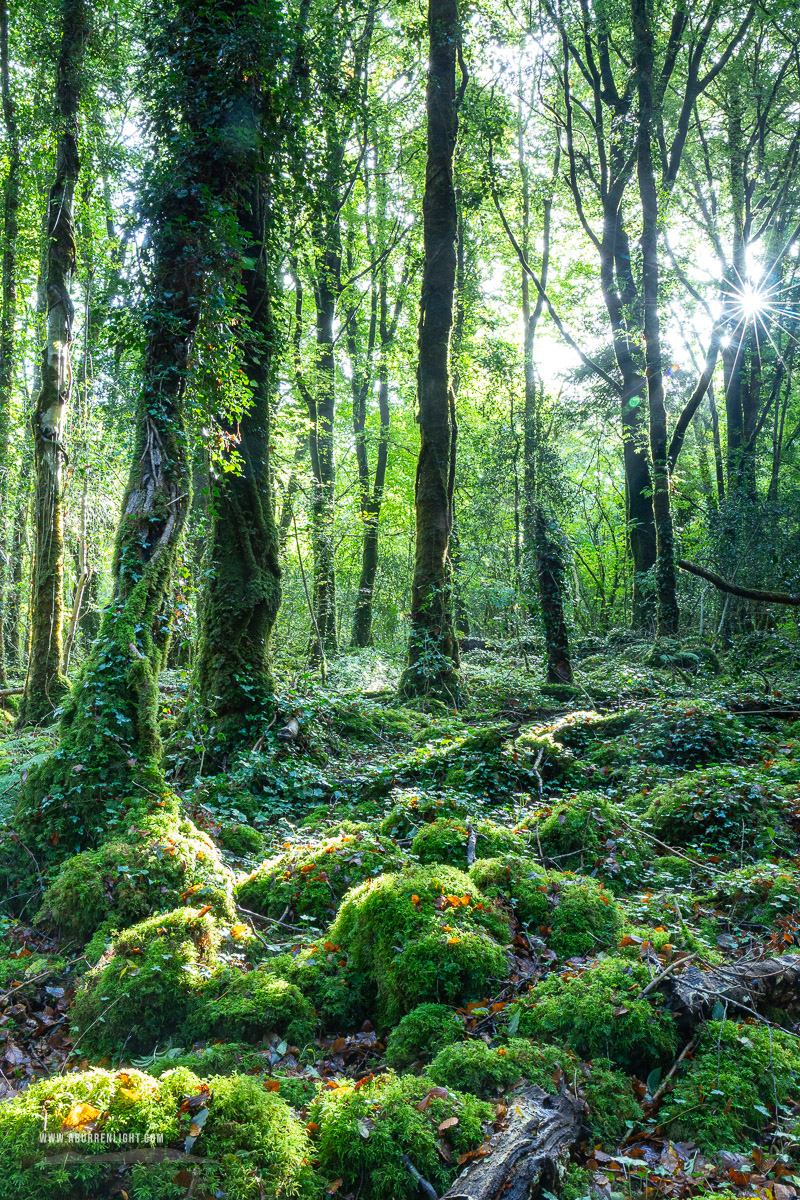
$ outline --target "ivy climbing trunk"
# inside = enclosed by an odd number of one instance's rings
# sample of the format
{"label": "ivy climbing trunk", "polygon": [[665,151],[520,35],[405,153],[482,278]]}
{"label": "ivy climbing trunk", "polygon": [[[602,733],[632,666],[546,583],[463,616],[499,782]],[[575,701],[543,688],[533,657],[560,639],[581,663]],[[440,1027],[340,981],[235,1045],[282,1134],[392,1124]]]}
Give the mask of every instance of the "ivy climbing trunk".
{"label": "ivy climbing trunk", "polygon": [[652,150],[654,115],[653,79],[655,54],[653,29],[646,0],[633,0],[633,27],[639,108],[637,138],[637,172],[642,215],[642,231],[641,235],[645,354],[652,472],[652,499],[657,541],[656,582],[658,636],[671,636],[678,632],[679,614],[677,597],[674,534],[670,498],[669,445],[663,376],[659,316],[659,263],[658,259],[659,209]]}
{"label": "ivy climbing trunk", "polygon": [[85,0],[65,0],[62,16],[62,34],[56,72],[56,100],[58,119],[55,177],[49,193],[46,228],[46,273],[47,319],[41,369],[41,384],[33,413],[34,465],[35,482],[33,512],[34,553],[29,664],[19,715],[20,726],[46,720],[63,699],[69,686],[62,672],[62,643],[64,572],[62,470],[66,455],[63,443],[66,414],[72,391],[71,352],[74,310],[70,294],[70,284],[76,261],[74,195],[79,173],[78,132],[85,50],[89,29],[89,14]]}
{"label": "ivy climbing trunk", "polygon": [[[7,166],[3,199],[2,310],[0,317],[0,538],[4,549],[9,532],[5,524],[9,493],[9,452],[11,409],[15,362],[15,327],[17,307],[17,246],[19,230],[20,180],[20,150],[16,103],[11,90],[9,48],[9,9],[7,0],[0,0],[0,88],[6,145]],[[7,597],[9,556],[3,553],[0,557],[0,673],[0,686],[5,686],[7,663],[4,621]]]}
{"label": "ivy climbing trunk", "polygon": [[[215,736],[220,746],[232,745],[251,734],[252,725],[261,719],[274,689],[269,662],[269,641],[281,600],[279,540],[274,514],[269,452],[272,361],[275,334],[271,314],[271,274],[269,269],[267,232],[268,209],[264,189],[258,182],[252,190],[249,204],[241,206],[238,220],[246,242],[244,260],[255,264],[243,272],[247,332],[243,346],[243,366],[252,398],[240,421],[228,421],[226,431],[232,438],[238,433],[237,450],[241,460],[239,472],[220,471],[213,488],[213,514],[200,615],[200,639],[197,671],[200,700],[215,715]],[[254,103],[253,124],[258,121]]]}
{"label": "ivy climbing trunk", "polygon": [[131,464],[112,563],[113,593],[93,652],[63,711],[58,752],[32,772],[23,790],[16,822],[23,836],[44,851],[63,855],[106,838],[115,819],[125,820],[126,811],[164,804],[157,682],[166,642],[172,579],[182,531],[190,505],[191,476],[185,419],[185,397],[198,330],[208,304],[216,307],[231,278],[231,263],[242,255],[236,209],[253,184],[257,139],[245,120],[231,127],[230,113],[246,111],[250,88],[241,66],[257,54],[262,32],[247,0],[178,0],[148,28],[145,88],[156,78],[156,90],[146,95],[151,131],[161,150],[152,164],[143,206],[150,236],[145,345]]}
{"label": "ivy climbing trunk", "polygon": [[430,695],[456,707],[459,702],[459,656],[453,618],[452,584],[448,550],[453,518],[454,463],[457,433],[454,396],[450,376],[450,340],[453,324],[458,226],[453,171],[458,128],[456,96],[456,50],[460,37],[458,0],[430,0],[428,13],[429,61],[426,102],[427,114],[427,158],[423,207],[424,259],[420,305],[417,389],[420,447],[415,484],[416,541],[407,668],[401,681],[401,693],[410,696]]}

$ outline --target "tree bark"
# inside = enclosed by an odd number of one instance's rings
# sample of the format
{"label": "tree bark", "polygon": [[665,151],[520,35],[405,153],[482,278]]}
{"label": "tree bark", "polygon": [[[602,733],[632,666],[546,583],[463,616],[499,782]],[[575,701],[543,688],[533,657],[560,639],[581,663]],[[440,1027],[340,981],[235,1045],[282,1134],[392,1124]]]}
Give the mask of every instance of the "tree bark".
{"label": "tree bark", "polygon": [[562,548],[559,542],[559,528],[540,504],[537,509],[535,530],[536,544],[537,576],[547,652],[547,682],[572,684],[573,680],[568,631],[564,611],[565,574]]}
{"label": "tree bark", "polygon": [[460,35],[457,0],[429,0],[428,24],[430,52],[426,102],[428,138],[424,205],[424,262],[420,306],[418,384],[420,447],[415,486],[416,540],[407,667],[400,684],[401,693],[409,697],[430,695],[455,707],[459,704],[458,646],[454,631],[452,585],[448,551],[453,515],[454,462],[457,431],[449,361],[456,272],[457,209],[453,174],[458,125],[456,103],[456,49]]}
{"label": "tree bark", "polygon": [[[10,467],[9,456],[11,400],[14,381],[16,345],[15,330],[17,303],[17,244],[19,231],[20,179],[20,149],[16,102],[11,90],[9,43],[9,0],[0,0],[0,88],[5,133],[7,164],[3,200],[2,309],[0,320],[0,548],[5,549],[8,533],[5,522],[8,504]],[[8,573],[8,555],[3,553],[0,557],[0,614],[5,614]],[[0,617],[0,688],[6,684],[6,650],[4,621]]]}
{"label": "tree bark", "polygon": [[69,686],[62,672],[62,643],[64,572],[62,470],[66,455],[63,444],[66,414],[72,391],[71,350],[74,309],[69,290],[76,259],[74,212],[74,193],[80,169],[78,133],[84,55],[89,29],[89,15],[85,0],[65,0],[60,48],[56,74],[56,98],[59,122],[54,181],[49,194],[46,235],[47,253],[46,282],[47,306],[47,328],[41,366],[41,384],[33,417],[35,489],[33,511],[34,549],[30,650],[27,678],[19,713],[20,726],[46,720],[63,699]]}

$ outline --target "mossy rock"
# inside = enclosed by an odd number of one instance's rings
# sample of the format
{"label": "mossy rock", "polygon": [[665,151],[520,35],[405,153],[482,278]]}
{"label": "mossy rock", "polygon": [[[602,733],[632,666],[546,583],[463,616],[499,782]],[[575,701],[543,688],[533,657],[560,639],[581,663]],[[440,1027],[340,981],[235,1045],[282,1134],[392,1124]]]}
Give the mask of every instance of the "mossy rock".
{"label": "mossy rock", "polygon": [[267,916],[280,917],[287,908],[297,916],[308,915],[325,922],[333,916],[340,901],[348,889],[367,879],[401,867],[406,860],[394,843],[385,838],[361,831],[356,833],[341,833],[337,836],[289,848],[282,854],[263,863],[237,886],[237,899],[244,908]]}
{"label": "mossy rock", "polygon": [[698,877],[698,867],[686,859],[673,855],[662,855],[654,858],[650,864],[650,872],[657,883],[663,886],[676,886],[680,884],[690,884]]}
{"label": "mossy rock", "polygon": [[353,966],[340,946],[327,940],[305,948],[295,955],[284,954],[268,961],[270,967],[299,988],[300,992],[313,1004],[324,1029],[351,1031],[359,1027],[367,1017],[375,1014],[375,989],[371,974]]}
{"label": "mossy rock", "polygon": [[[190,1125],[200,1111],[208,1112],[193,1151],[182,1160],[205,1194],[224,1194],[231,1200],[267,1200],[312,1194],[308,1139],[304,1127],[281,1097],[264,1090],[258,1080],[240,1075],[210,1078],[205,1085],[188,1069],[175,1069],[158,1079],[133,1069],[118,1072],[96,1069],[49,1078],[32,1084],[21,1096],[0,1106],[0,1200],[73,1200],[77,1197],[105,1194],[113,1182],[119,1183],[119,1164],[98,1161],[108,1152],[108,1138],[127,1144],[183,1149]],[[133,1164],[124,1182],[127,1194],[160,1200],[175,1196],[176,1161]],[[85,1132],[88,1142],[69,1142],[70,1131]],[[105,1140],[92,1141],[90,1133],[100,1129]],[[190,1111],[183,1102],[194,1097],[197,1101]]]}
{"label": "mossy rock", "polygon": [[88,972],[74,1000],[71,1015],[85,1052],[116,1053],[124,1043],[132,1053],[152,1050],[154,1045],[181,1031],[187,1019],[196,1007],[206,981],[218,964],[217,953],[220,941],[220,930],[212,915],[193,908],[185,908],[151,917],[121,933],[94,968]]}
{"label": "mossy rock", "polygon": [[247,824],[234,822],[229,824],[225,823],[221,826],[218,837],[219,844],[226,851],[238,858],[256,858],[264,853],[266,842],[265,835],[260,831]]}
{"label": "mossy rock", "polygon": [[311,1005],[296,986],[273,972],[266,963],[258,968],[242,973],[226,969],[216,972],[201,990],[198,1006],[187,1021],[186,1030],[189,1035],[199,1038],[231,1038],[247,1041],[261,1040],[267,1033],[278,1032],[284,1034],[287,1040],[301,1049],[313,1039],[317,1018]]}
{"label": "mossy rock", "polygon": [[457,1015],[445,1005],[426,1003],[418,1006],[404,1016],[390,1033],[386,1048],[386,1061],[393,1070],[401,1071],[420,1061],[430,1061],[438,1052],[446,1047],[462,1041],[464,1036],[464,1027]]}
{"label": "mossy rock", "polygon": [[776,1120],[776,1106],[783,1106],[790,1097],[796,1097],[800,1079],[800,1046],[796,1037],[782,1030],[755,1025],[740,1025],[729,1021],[708,1023],[690,1067],[681,1077],[661,1109],[658,1120],[670,1138],[692,1140],[707,1154],[722,1150],[736,1150],[762,1142],[764,1129]]}
{"label": "mossy rock", "polygon": [[606,1057],[619,1067],[644,1077],[652,1067],[673,1061],[678,1045],[678,1032],[672,1017],[652,997],[640,998],[641,991],[650,980],[646,966],[611,955],[595,966],[574,975],[552,976],[537,985],[519,1010],[518,1032],[536,1039],[566,1045],[583,1058]]}
{"label": "mossy rock", "polygon": [[[343,1080],[337,1088],[323,1090],[309,1109],[310,1122],[316,1129],[315,1146],[321,1171],[331,1179],[342,1178],[344,1190],[357,1191],[362,1200],[418,1200],[418,1185],[402,1161],[406,1154],[422,1177],[432,1185],[438,1195],[443,1193],[455,1177],[458,1156],[470,1152],[483,1142],[483,1123],[493,1118],[493,1106],[471,1096],[449,1091],[431,1093],[431,1081],[427,1077],[381,1075],[365,1085]],[[440,1151],[440,1140],[446,1147],[451,1166]],[[455,1122],[439,1134],[438,1127],[454,1118]]]}
{"label": "mossy rock", "polygon": [[47,888],[35,922],[84,943],[100,925],[110,921],[122,927],[137,923],[151,914],[176,908],[186,898],[195,906],[209,904],[221,918],[233,916],[232,878],[212,841],[188,819],[158,814],[142,818],[127,828],[124,839],[114,838],[97,849],[82,852],[63,862],[53,883]]}
{"label": "mossy rock", "polygon": [[[415,836],[411,845],[411,853],[423,863],[446,863],[462,867],[466,861],[466,854],[469,832],[465,823],[451,819],[439,819],[422,827]],[[476,834],[475,853],[477,858],[483,859],[514,852],[521,839],[510,830],[491,821],[478,821],[473,827]]]}
{"label": "mossy rock", "polygon": [[328,933],[328,942],[340,946],[350,964],[374,985],[378,1016],[392,1024],[424,1000],[460,1003],[488,994],[508,970],[504,944],[508,936],[507,919],[492,907],[465,873],[444,865],[411,868],[368,881],[347,893]]}
{"label": "mossy rock", "polygon": [[437,790],[399,788],[392,791],[392,804],[379,826],[380,834],[399,840],[411,838],[426,824],[441,820],[465,820],[470,808],[470,798],[462,793]]}
{"label": "mossy rock", "polygon": [[470,876],[487,896],[504,896],[509,900],[519,920],[531,932],[544,938],[561,957],[593,953],[613,945],[623,924],[623,915],[614,897],[593,879],[568,873],[545,872],[535,860],[517,856],[477,861],[470,870]]}
{"label": "mossy rock", "polygon": [[796,845],[796,837],[783,821],[781,809],[797,790],[772,784],[758,773],[744,767],[725,765],[688,772],[672,783],[662,785],[653,791],[649,805],[642,818],[642,827],[656,835],[664,843],[690,849],[700,857],[708,853],[718,857],[752,861],[778,853],[786,853]]}
{"label": "mossy rock", "polygon": [[555,1090],[553,1083],[555,1050],[549,1047],[544,1054],[542,1048],[523,1038],[513,1038],[504,1045],[490,1046],[479,1038],[461,1044],[448,1046],[439,1051],[428,1069],[429,1076],[435,1083],[445,1087],[467,1092],[487,1099],[496,1097],[524,1078],[541,1086],[549,1085],[548,1090]]}
{"label": "mossy rock", "polygon": [[491,725],[437,745],[428,745],[392,768],[382,773],[383,782],[408,786],[414,783],[437,786],[466,792],[493,802],[501,802],[520,784],[520,768],[515,757],[512,743],[508,742],[505,730]]}
{"label": "mossy rock", "polygon": [[716,762],[722,762],[741,757],[751,757],[757,747],[757,740],[745,722],[720,705],[710,701],[679,700],[661,703],[655,712],[643,713],[637,741],[647,758],[687,769]]}
{"label": "mossy rock", "polygon": [[545,855],[558,865],[559,869],[598,873],[612,886],[624,891],[641,876],[644,856],[642,839],[625,824],[620,810],[600,792],[587,791],[578,793],[558,804],[536,825],[537,841]]}

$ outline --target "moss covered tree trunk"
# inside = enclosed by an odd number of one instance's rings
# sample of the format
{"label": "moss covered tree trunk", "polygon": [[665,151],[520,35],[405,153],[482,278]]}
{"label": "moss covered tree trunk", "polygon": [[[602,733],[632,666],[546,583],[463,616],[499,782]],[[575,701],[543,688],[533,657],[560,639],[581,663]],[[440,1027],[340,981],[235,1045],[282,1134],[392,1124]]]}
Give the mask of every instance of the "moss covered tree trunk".
{"label": "moss covered tree trunk", "polygon": [[565,575],[564,555],[560,530],[557,524],[545,511],[542,505],[538,505],[535,518],[536,558],[537,576],[547,652],[547,682],[572,684],[573,678],[568,630],[564,609]]}
{"label": "moss covered tree trunk", "polygon": [[[7,0],[0,0],[0,88],[6,143],[7,167],[3,198],[2,311],[0,318],[0,537],[4,549],[8,535],[6,516],[8,507],[10,468],[9,453],[11,402],[14,379],[15,357],[15,328],[17,305],[17,245],[19,229],[20,181],[20,151],[16,104],[11,90],[9,48],[9,12]],[[4,621],[8,582],[8,553],[0,554],[0,686],[5,686],[7,661]]]}
{"label": "moss covered tree trunk", "polygon": [[238,434],[237,451],[242,461],[239,473],[220,472],[213,487],[213,519],[209,542],[205,588],[200,611],[200,642],[198,658],[198,685],[201,702],[216,715],[216,736],[221,744],[233,743],[250,733],[254,719],[262,717],[274,687],[269,662],[269,641],[281,598],[278,530],[275,523],[269,458],[270,406],[274,337],[270,299],[272,282],[267,259],[267,207],[262,186],[254,186],[249,205],[240,208],[240,224],[248,243],[244,255],[255,265],[243,273],[245,313],[250,323],[244,343],[244,369],[253,398],[239,422],[229,423],[228,434]]}
{"label": "moss covered tree trunk", "polygon": [[659,210],[651,141],[654,133],[654,36],[646,0],[633,0],[633,25],[639,107],[637,141],[637,170],[642,216],[642,280],[645,350],[652,473],[652,498],[657,544],[656,577],[657,611],[657,631],[659,636],[672,636],[678,631],[679,613],[677,597],[674,534],[670,498],[670,477],[668,457],[668,432],[663,377],[659,314],[659,264],[658,260]]}
{"label": "moss covered tree trunk", "polygon": [[47,323],[41,370],[41,384],[33,416],[35,487],[33,510],[34,558],[31,610],[30,658],[18,722],[23,725],[46,720],[65,695],[68,685],[62,670],[62,642],[64,574],[62,471],[66,455],[63,443],[66,413],[72,390],[71,351],[74,311],[69,289],[76,259],[74,212],[74,194],[79,173],[78,130],[85,48],[88,36],[89,14],[84,0],[65,0],[60,48],[56,74],[56,100],[59,124],[56,151],[55,177],[48,196],[46,289],[47,299]]}
{"label": "moss covered tree trunk", "polygon": [[262,34],[250,3],[236,0],[197,5],[194,0],[182,0],[151,26],[147,43],[149,67],[143,83],[158,79],[158,90],[148,96],[151,127],[162,150],[152,168],[144,205],[151,241],[142,390],[137,405],[131,466],[115,547],[112,596],[93,653],[63,710],[58,751],[27,779],[18,814],[17,828],[43,849],[57,845],[61,855],[107,837],[109,826],[130,808],[162,803],[157,681],[165,647],[169,597],[181,533],[190,504],[191,477],[185,418],[185,398],[195,340],[206,303],[217,300],[241,249],[235,209],[252,186],[256,137],[245,121],[231,125],[230,114],[249,103],[249,84],[241,66],[260,52]]}
{"label": "moss covered tree trunk", "polygon": [[423,217],[424,229],[424,257],[419,326],[418,394],[420,446],[415,485],[416,545],[412,590],[408,661],[401,683],[401,692],[408,696],[431,695],[453,705],[459,704],[458,646],[454,631],[452,585],[448,550],[453,516],[454,463],[456,442],[455,401],[450,378],[450,338],[453,325],[458,223],[453,173],[457,131],[456,84],[456,49],[460,35],[457,0],[430,0],[428,18],[430,52],[426,102],[428,139]]}

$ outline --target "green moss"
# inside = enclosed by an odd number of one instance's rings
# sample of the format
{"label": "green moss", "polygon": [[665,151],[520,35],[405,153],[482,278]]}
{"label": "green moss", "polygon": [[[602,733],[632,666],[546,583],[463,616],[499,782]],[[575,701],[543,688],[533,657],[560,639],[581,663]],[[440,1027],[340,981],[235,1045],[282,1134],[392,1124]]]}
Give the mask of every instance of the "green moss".
{"label": "green moss", "polygon": [[187,1033],[199,1037],[228,1037],[245,1041],[259,1040],[269,1032],[284,1033],[288,1041],[302,1047],[313,1038],[316,1021],[313,1009],[296,986],[272,972],[266,964],[254,970],[243,973],[224,969],[215,973],[202,989],[199,998],[199,1006],[188,1021]]}
{"label": "green moss", "polygon": [[435,1083],[486,1098],[495,1097],[523,1078],[551,1091],[556,1090],[553,1080],[556,1052],[548,1046],[547,1051],[524,1038],[513,1038],[507,1044],[491,1047],[482,1040],[476,1039],[463,1044],[448,1046],[439,1051],[431,1064],[428,1073]]}
{"label": "green moss", "polygon": [[665,886],[691,883],[698,873],[698,868],[685,859],[672,855],[663,855],[653,859],[650,865],[650,870],[655,880]]}
{"label": "green moss", "polygon": [[[476,1148],[484,1138],[483,1123],[493,1117],[493,1107],[466,1094],[428,1095],[432,1083],[424,1077],[398,1076],[383,1075],[362,1086],[348,1081],[335,1088],[323,1090],[308,1112],[312,1123],[318,1126],[316,1145],[321,1170],[331,1178],[342,1178],[344,1190],[357,1190],[362,1200],[418,1200],[418,1186],[401,1159],[404,1153],[440,1195],[456,1175],[456,1167],[448,1165],[437,1144],[441,1138],[454,1161],[461,1154]],[[439,1134],[440,1123],[455,1117],[458,1122]]]}
{"label": "green moss", "polygon": [[[74,1200],[76,1196],[104,1194],[111,1181],[119,1179],[119,1165],[91,1161],[109,1150],[105,1141],[71,1144],[63,1127],[68,1116],[123,1142],[122,1148],[151,1143],[181,1149],[193,1116],[180,1110],[185,1099],[201,1096],[202,1082],[187,1069],[175,1070],[158,1079],[134,1070],[113,1073],[99,1069],[50,1078],[34,1084],[17,1099],[0,1106],[0,1199],[7,1200],[24,1194],[27,1200]],[[200,1172],[199,1182],[204,1192],[224,1191],[229,1200],[266,1200],[311,1194],[305,1131],[282,1099],[264,1090],[256,1079],[236,1075],[208,1080],[206,1096],[193,1109],[207,1108],[208,1114],[194,1152],[184,1159],[188,1170]],[[172,1183],[177,1168],[174,1161],[161,1166],[151,1164],[134,1166],[125,1189],[139,1200],[171,1200],[177,1193]],[[54,1142],[40,1141],[52,1135]]]}
{"label": "green moss", "polygon": [[404,864],[404,856],[390,840],[360,831],[356,833],[341,833],[337,836],[289,848],[282,854],[265,862],[237,886],[237,899],[243,907],[267,916],[280,917],[288,907],[294,915],[310,915],[324,921],[329,920],[346,891],[356,884],[389,870],[396,870]]}
{"label": "green moss", "polygon": [[562,869],[598,873],[610,884],[624,890],[641,876],[643,848],[638,837],[626,825],[619,809],[600,792],[582,792],[557,805],[537,826],[537,845],[541,845],[542,852]]}
{"label": "green moss", "polygon": [[264,834],[247,824],[241,823],[224,823],[220,829],[218,840],[223,849],[240,858],[255,858],[264,853],[266,840]]}
{"label": "green moss", "polygon": [[552,976],[535,987],[524,1005],[520,1006],[519,1033],[538,1039],[565,1044],[584,1058],[606,1057],[616,1065],[637,1074],[646,1073],[652,1066],[672,1060],[677,1048],[677,1031],[672,1018],[648,998],[638,998],[650,977],[645,965],[610,956],[591,968],[574,975]]}
{"label": "green moss", "polygon": [[785,787],[770,784],[760,773],[737,766],[724,766],[690,772],[673,782],[656,788],[643,818],[643,825],[666,843],[690,848],[698,857],[707,854],[751,861],[784,850],[794,843],[794,837],[783,822],[780,809],[789,797]]}
{"label": "green moss", "polygon": [[[423,863],[449,863],[455,866],[463,866],[466,861],[466,852],[469,833],[465,823],[452,819],[439,819],[429,824],[423,825],[412,841],[411,852]],[[520,840],[512,831],[491,821],[475,822],[476,841],[475,846],[476,857],[482,859],[513,852]]]}
{"label": "green moss", "polygon": [[634,1093],[630,1076],[616,1070],[612,1062],[604,1058],[597,1058],[588,1063],[584,1063],[573,1077],[577,1084],[579,1093],[585,1100],[589,1109],[589,1123],[594,1137],[615,1146],[630,1132],[630,1128],[641,1123],[643,1119],[642,1111]]}
{"label": "green moss", "polygon": [[212,841],[187,819],[158,814],[145,817],[127,828],[124,839],[113,838],[96,850],[84,851],[63,863],[55,880],[46,891],[36,921],[48,928],[54,928],[79,941],[87,941],[100,925],[111,920],[122,927],[135,924],[153,913],[174,908],[190,896],[193,905],[211,904],[220,917],[233,916],[232,879]]}
{"label": "green moss", "polygon": [[426,824],[440,819],[465,820],[469,807],[469,798],[459,793],[434,790],[408,789],[395,789],[392,794],[392,806],[379,825],[380,833],[396,839],[404,839],[412,837]]}
{"label": "green moss", "polygon": [[776,1109],[797,1093],[800,1082],[800,1051],[796,1037],[779,1029],[712,1021],[704,1032],[701,1044],[690,1068],[681,1078],[661,1110],[660,1123],[670,1138],[690,1138],[705,1152],[739,1149],[761,1141],[762,1130],[776,1119]]}
{"label": "green moss", "polygon": [[445,1047],[461,1041],[464,1035],[463,1024],[452,1010],[443,1005],[428,1003],[418,1006],[404,1016],[390,1034],[386,1049],[386,1062],[395,1070],[407,1069],[416,1062],[429,1060]]}
{"label": "green moss", "polygon": [[124,1043],[130,1052],[148,1051],[174,1033],[179,1033],[189,1015],[196,1006],[204,984],[217,964],[216,957],[220,935],[216,923],[210,914],[200,915],[198,909],[187,908],[151,917],[119,935],[97,965],[87,975],[74,1000],[72,1016],[84,1052],[117,1053]]}
{"label": "green moss", "polygon": [[486,994],[507,972],[506,954],[502,944],[508,936],[507,920],[492,907],[465,874],[447,865],[410,868],[396,875],[382,875],[347,893],[328,935],[330,943],[340,945],[353,967],[374,984],[378,1015],[392,1023],[423,1001],[461,1002]]}
{"label": "green moss", "polygon": [[544,872],[536,861],[518,857],[488,859],[472,866],[470,876],[488,896],[499,895],[507,897],[512,904],[521,923],[534,933],[545,938],[555,951],[562,957],[592,953],[614,944],[623,922],[622,913],[614,897],[593,879],[556,872]]}
{"label": "green moss", "polygon": [[724,906],[724,918],[735,921],[742,919],[767,926],[772,925],[778,917],[800,910],[800,872],[791,866],[767,861],[727,873],[715,879],[714,886],[703,898],[703,902]]}

